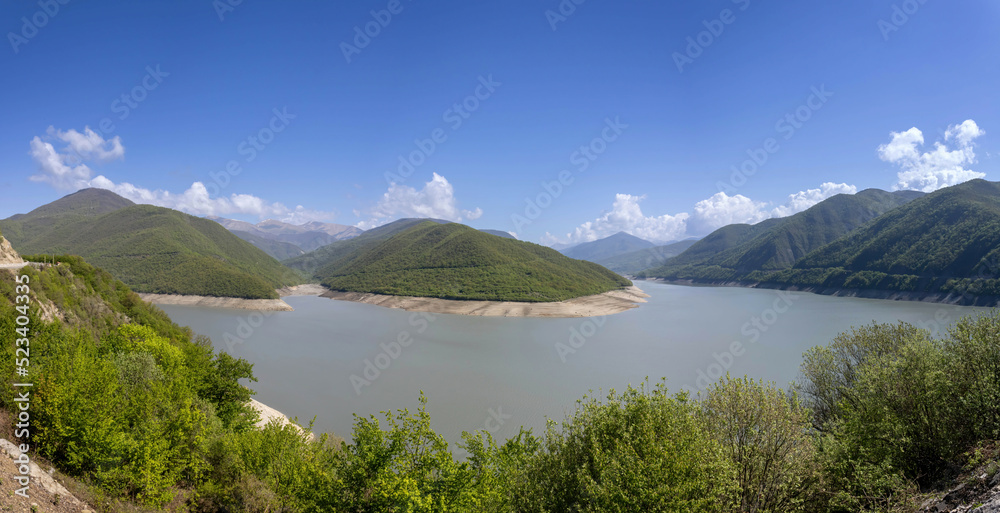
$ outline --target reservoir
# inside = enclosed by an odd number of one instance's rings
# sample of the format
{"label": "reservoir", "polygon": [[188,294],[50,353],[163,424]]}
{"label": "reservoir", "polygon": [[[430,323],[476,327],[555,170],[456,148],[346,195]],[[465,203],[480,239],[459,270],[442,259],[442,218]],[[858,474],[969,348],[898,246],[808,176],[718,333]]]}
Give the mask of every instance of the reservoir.
{"label": "reservoir", "polygon": [[420,390],[426,394],[432,427],[453,444],[463,431],[487,430],[501,440],[517,434],[520,425],[540,433],[548,418],[558,421],[575,408],[576,401],[589,392],[604,397],[609,389],[666,378],[669,390],[696,389],[721,372],[770,380],[783,387],[796,379],[804,350],[828,343],[839,333],[870,322],[908,322],[944,337],[948,326],[963,316],[987,312],[989,308],[961,307],[931,303],[862,299],[744,288],[681,286],[637,280],[636,284],[652,297],[637,308],[607,317],[562,319],[483,317],[420,313],[309,296],[286,297],[293,312],[269,312],[161,305],[174,321],[211,338],[216,349],[254,363],[256,399],[304,423],[315,417],[314,430],[351,438],[355,414],[363,416],[404,408],[417,409]]}

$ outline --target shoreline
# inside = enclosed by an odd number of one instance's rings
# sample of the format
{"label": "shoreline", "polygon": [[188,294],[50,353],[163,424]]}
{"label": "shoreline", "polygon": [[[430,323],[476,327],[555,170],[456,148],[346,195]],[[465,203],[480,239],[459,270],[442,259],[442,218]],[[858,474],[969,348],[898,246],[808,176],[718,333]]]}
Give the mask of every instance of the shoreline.
{"label": "shoreline", "polygon": [[893,291],[889,290],[832,288],[819,286],[804,286],[773,284],[756,282],[752,283],[733,281],[708,281],[704,282],[688,279],[676,279],[648,278],[642,280],[676,285],[702,287],[732,287],[803,292],[836,297],[847,297],[893,301],[908,301],[943,304],[957,306],[1000,307],[1000,297],[988,296],[977,296],[969,297],[962,294],[931,292]]}
{"label": "shoreline", "polygon": [[327,290],[319,296],[335,300],[365,303],[388,308],[396,308],[408,311],[475,316],[568,318],[604,316],[618,313],[638,307],[649,296],[636,286],[632,285],[626,288],[589,296],[584,296],[557,302],[513,302],[445,299],[421,297],[397,296],[356,292],[344,292]]}
{"label": "shoreline", "polygon": [[188,295],[168,294],[138,293],[141,299],[152,304],[158,304],[223,308],[265,311],[293,311],[292,307],[280,299],[250,299],[223,297]]}

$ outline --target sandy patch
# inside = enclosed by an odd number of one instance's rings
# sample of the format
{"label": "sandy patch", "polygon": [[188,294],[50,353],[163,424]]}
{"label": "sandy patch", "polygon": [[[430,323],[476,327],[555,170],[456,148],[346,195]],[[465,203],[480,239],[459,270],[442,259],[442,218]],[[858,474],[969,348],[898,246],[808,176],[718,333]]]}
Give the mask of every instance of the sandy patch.
{"label": "sandy patch", "polygon": [[294,296],[320,296],[329,290],[320,284],[304,284],[295,286],[277,289],[277,291],[281,297]]}
{"label": "sandy patch", "polygon": [[[260,413],[260,419],[256,425],[259,427],[263,427],[273,420],[277,420],[282,426],[287,425],[293,425],[302,430],[302,428],[294,423],[285,415],[279,411],[264,404],[254,399],[250,399],[250,406]],[[308,437],[310,440],[314,438],[314,433],[308,433]]]}
{"label": "sandy patch", "polygon": [[541,303],[452,300],[433,298],[398,296],[351,292],[326,291],[321,297],[371,304],[391,308],[398,308],[410,311],[480,316],[529,317],[588,317],[608,315],[622,312],[637,307],[639,303],[644,303],[649,296],[634,285],[627,288],[594,295],[575,298],[566,301]]}
{"label": "sandy patch", "polygon": [[145,301],[155,304],[164,304],[205,307],[212,307],[266,311],[293,311],[292,307],[280,299],[255,299],[227,298],[206,296],[188,295],[164,294],[138,293],[140,297]]}

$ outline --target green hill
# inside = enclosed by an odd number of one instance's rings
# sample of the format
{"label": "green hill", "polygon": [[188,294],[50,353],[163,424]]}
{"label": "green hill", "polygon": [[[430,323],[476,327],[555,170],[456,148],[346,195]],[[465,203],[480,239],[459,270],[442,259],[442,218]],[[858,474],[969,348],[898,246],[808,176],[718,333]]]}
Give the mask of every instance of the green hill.
{"label": "green hill", "polygon": [[426,219],[405,218],[366,231],[357,237],[332,243],[300,256],[282,261],[283,264],[308,276],[316,276],[329,274],[333,269],[320,270],[326,266],[333,263],[350,254],[384,240],[400,232],[424,222],[429,221],[439,223],[446,223],[446,221]]}
{"label": "green hill", "polygon": [[1000,183],[974,180],[937,191],[885,214],[863,228],[818,249],[798,261],[791,270],[759,277],[773,283],[840,288],[950,293],[1000,297]]}
{"label": "green hill", "polygon": [[646,269],[663,265],[670,259],[680,254],[697,242],[696,240],[686,240],[670,244],[642,249],[607,258],[597,260],[594,262],[620,274],[634,274]]}
{"label": "green hill", "polygon": [[746,279],[749,273],[787,269],[808,253],[856,229],[881,215],[922,195],[913,191],[888,192],[876,189],[868,189],[853,195],[841,194],[830,197],[806,210],[785,218],[770,219],[754,225],[731,225],[718,230],[662,266],[643,272],[643,276],[667,278],[718,281],[737,281]]}
{"label": "green hill", "polygon": [[559,252],[572,258],[596,262],[602,259],[612,258],[619,255],[656,246],[653,243],[624,232],[619,232],[613,235],[593,241],[579,244]]}
{"label": "green hill", "polygon": [[[400,226],[389,226],[382,234],[369,235],[373,230],[344,243],[360,244],[352,251],[341,249],[340,257],[324,264],[315,274],[323,284],[335,290],[470,300],[557,301],[585,295],[597,294],[630,285],[629,281],[596,264],[572,259],[544,246],[491,235],[457,223],[440,224],[432,221],[422,221],[399,230]],[[361,240],[364,236],[385,238]]]}
{"label": "green hill", "polygon": [[[277,298],[275,288],[300,282],[295,273],[249,243],[232,234],[216,222],[160,207],[132,204],[108,191],[84,190],[25,214],[0,221],[0,226],[12,244],[24,254],[76,254],[103,268],[138,292],[164,293],[253,298]],[[97,205],[105,208],[86,207]]]}

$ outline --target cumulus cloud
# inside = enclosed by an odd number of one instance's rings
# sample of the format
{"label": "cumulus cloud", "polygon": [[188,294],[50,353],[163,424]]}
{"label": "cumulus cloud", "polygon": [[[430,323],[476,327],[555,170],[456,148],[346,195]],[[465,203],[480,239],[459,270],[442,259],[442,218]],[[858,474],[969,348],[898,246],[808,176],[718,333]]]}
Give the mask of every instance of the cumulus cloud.
{"label": "cumulus cloud", "polygon": [[[300,205],[290,209],[281,203],[268,202],[256,196],[245,194],[232,194],[228,197],[211,198],[203,182],[195,182],[184,192],[177,194],[161,189],[151,190],[126,182],[116,183],[102,175],[93,177],[93,172],[84,162],[106,162],[123,158],[125,150],[119,137],[106,140],[87,126],[82,134],[75,130],[61,131],[50,127],[47,131],[46,140],[36,136],[30,143],[30,154],[39,166],[38,174],[31,176],[30,180],[48,183],[57,189],[71,191],[92,187],[107,189],[137,203],[148,204],[179,210],[195,215],[216,215],[220,216],[238,214],[253,215],[262,219],[273,218],[296,224],[312,221],[326,221],[335,219],[335,213],[307,209]],[[62,143],[58,151],[53,143]]]}
{"label": "cumulus cloud", "polygon": [[622,231],[647,240],[661,242],[682,239],[689,236],[702,236],[729,224],[754,224],[773,217],[784,217],[804,210],[836,194],[853,194],[857,192],[856,186],[841,183],[824,182],[820,187],[790,194],[786,203],[772,208],[770,203],[756,201],[739,194],[731,196],[722,191],[695,204],[691,214],[682,212],[674,215],[646,216],[638,205],[646,197],[626,194],[617,194],[612,209],[593,221],[587,221],[561,238],[547,232],[539,239],[544,245],[573,244],[594,241]]}
{"label": "cumulus cloud", "polygon": [[646,216],[638,205],[646,197],[618,193],[611,209],[595,220],[585,222],[561,239],[547,232],[542,238],[544,244],[565,243],[579,243],[593,241],[623,231],[644,239],[658,241],[676,240],[684,235],[689,214],[683,212],[675,215]]}
{"label": "cumulus cloud", "polygon": [[709,198],[700,201],[695,204],[691,224],[692,231],[696,233],[706,233],[725,225],[741,223],[754,224],[770,217],[769,213],[766,211],[767,203],[754,201],[747,197],[739,194],[732,196],[720,191]]}
{"label": "cumulus cloud", "polygon": [[409,217],[428,217],[458,222],[477,219],[484,213],[478,207],[473,210],[459,210],[453,187],[444,176],[433,173],[432,179],[420,189],[396,183],[392,183],[370,213],[371,218],[358,224],[363,230],[379,226],[396,218]]}
{"label": "cumulus cloud", "polygon": [[915,127],[903,132],[891,132],[890,142],[879,146],[877,151],[880,159],[898,166],[897,183],[893,186],[894,190],[912,189],[928,192],[974,179],[986,177],[984,173],[968,170],[965,166],[976,163],[974,140],[986,133],[970,118],[958,125],[950,125],[945,132],[944,141],[936,141],[932,150],[924,152],[920,149],[925,143],[923,133]]}
{"label": "cumulus cloud", "polygon": [[838,184],[830,182],[825,182],[817,189],[809,189],[789,195],[788,200],[785,204],[774,208],[771,212],[771,217],[785,217],[807,209],[816,204],[832,196],[839,194],[854,194],[858,191],[856,186],[843,183]]}

